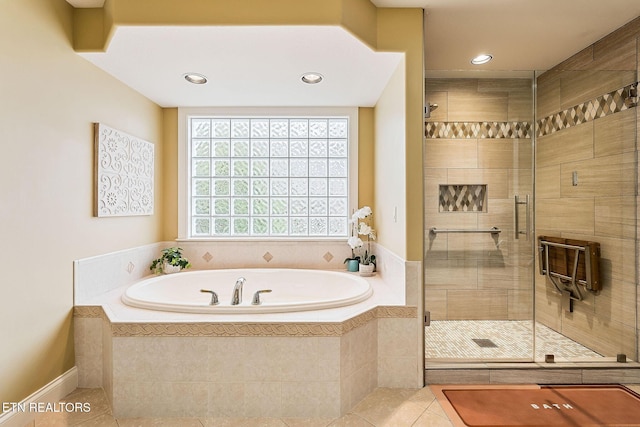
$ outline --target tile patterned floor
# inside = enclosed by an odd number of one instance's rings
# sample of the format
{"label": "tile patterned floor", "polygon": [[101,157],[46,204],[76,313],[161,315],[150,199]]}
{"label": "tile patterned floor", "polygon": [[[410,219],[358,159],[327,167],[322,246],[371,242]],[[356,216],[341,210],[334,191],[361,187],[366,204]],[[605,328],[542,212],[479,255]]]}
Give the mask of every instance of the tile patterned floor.
{"label": "tile patterned floor", "polygon": [[91,411],[83,413],[51,413],[39,414],[35,421],[24,427],[406,427],[449,427],[453,425],[429,388],[418,389],[397,389],[379,388],[373,391],[344,416],[337,419],[264,418],[152,418],[118,419],[114,418],[105,395],[102,389],[78,389],[66,397],[62,402],[71,402],[90,403]]}
{"label": "tile patterned floor", "polygon": [[[532,352],[532,340],[531,321],[516,321],[442,320],[432,322],[425,330],[426,359],[432,361],[450,361],[458,359],[503,361],[516,360],[528,360]],[[566,337],[539,323],[536,323],[536,350],[535,361],[544,361],[545,354],[554,354],[556,361],[586,361],[603,358],[602,356]],[[487,339],[494,343],[496,347],[481,347],[474,340],[481,340]]]}

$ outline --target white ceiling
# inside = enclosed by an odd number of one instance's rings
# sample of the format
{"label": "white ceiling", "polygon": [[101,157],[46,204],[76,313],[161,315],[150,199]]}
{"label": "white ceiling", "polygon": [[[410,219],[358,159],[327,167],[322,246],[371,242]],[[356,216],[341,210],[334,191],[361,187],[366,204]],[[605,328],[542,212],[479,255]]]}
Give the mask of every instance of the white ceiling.
{"label": "white ceiling", "polygon": [[[340,27],[168,27],[118,27],[106,53],[80,53],[87,59],[162,106],[369,106],[374,105],[401,58],[401,54],[375,53]],[[427,75],[468,75],[479,70],[490,72],[494,75],[513,70],[527,71],[548,69],[640,15],[640,0],[371,0],[377,7],[417,7],[426,9],[425,56]],[[209,83],[199,86],[188,84],[181,76],[187,72],[203,73],[209,77]],[[321,72],[326,79],[318,85],[306,85],[300,82],[301,74],[308,71]],[[478,53],[492,53],[495,60],[480,67],[472,66],[468,61]],[[100,7],[104,0],[66,0],[75,7]]]}
{"label": "white ceiling", "polygon": [[[372,0],[378,7],[389,7],[400,4],[424,8],[427,13],[425,24],[425,61],[427,70],[547,70],[605,36],[640,15],[640,0]],[[495,57],[491,62],[479,67],[470,64],[471,58],[481,53],[490,53]]]}
{"label": "white ceiling", "polygon": [[[249,26],[160,27],[119,27],[111,41],[106,53],[79,53],[87,59],[163,107],[186,106],[373,106],[403,57],[400,53],[376,53],[339,26]],[[208,77],[209,83],[195,86],[183,78],[184,73],[199,73]],[[301,78],[305,72],[317,72],[325,77],[321,83],[313,85],[302,83]]]}

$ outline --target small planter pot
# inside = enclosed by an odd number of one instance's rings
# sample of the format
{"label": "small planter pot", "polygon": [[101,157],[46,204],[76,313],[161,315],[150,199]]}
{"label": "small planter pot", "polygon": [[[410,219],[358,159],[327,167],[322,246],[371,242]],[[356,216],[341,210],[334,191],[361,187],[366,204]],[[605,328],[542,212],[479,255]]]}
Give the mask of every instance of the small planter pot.
{"label": "small planter pot", "polygon": [[355,259],[351,259],[346,261],[347,269],[347,271],[352,272],[358,272],[359,270],[359,260]]}
{"label": "small planter pot", "polygon": [[359,272],[361,276],[372,276],[374,273],[375,264],[359,264]]}
{"label": "small planter pot", "polygon": [[170,264],[165,262],[163,265],[163,273],[165,274],[169,274],[176,273],[182,270],[180,266],[174,266]]}

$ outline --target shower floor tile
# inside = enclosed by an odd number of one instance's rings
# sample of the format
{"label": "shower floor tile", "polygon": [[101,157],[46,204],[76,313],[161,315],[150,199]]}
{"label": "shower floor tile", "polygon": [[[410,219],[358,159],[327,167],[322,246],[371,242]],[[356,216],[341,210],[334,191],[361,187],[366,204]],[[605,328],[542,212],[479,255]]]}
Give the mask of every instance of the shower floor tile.
{"label": "shower floor tile", "polygon": [[[449,320],[431,321],[430,326],[425,327],[425,356],[428,361],[449,361],[459,359],[470,361],[529,361],[532,353],[532,321]],[[599,354],[541,324],[536,323],[536,342],[535,361],[544,361],[546,354],[553,354],[556,361],[583,361],[603,358]],[[491,342],[494,346],[486,345]]]}

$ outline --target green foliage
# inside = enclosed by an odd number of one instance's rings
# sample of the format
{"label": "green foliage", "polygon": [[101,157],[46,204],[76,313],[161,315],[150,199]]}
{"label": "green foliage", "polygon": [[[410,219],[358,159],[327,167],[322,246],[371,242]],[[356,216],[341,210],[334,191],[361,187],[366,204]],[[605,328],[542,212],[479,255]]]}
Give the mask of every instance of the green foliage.
{"label": "green foliage", "polygon": [[366,250],[363,257],[360,259],[360,263],[364,264],[362,265],[367,265],[372,264],[376,265],[376,256],[372,254],[367,250]]}
{"label": "green foliage", "polygon": [[180,270],[191,267],[190,263],[187,259],[182,257],[182,249],[178,247],[165,248],[167,249],[162,250],[162,254],[160,258],[156,259],[151,263],[150,270],[157,274],[163,273],[164,266],[165,262],[172,266],[180,267]]}

